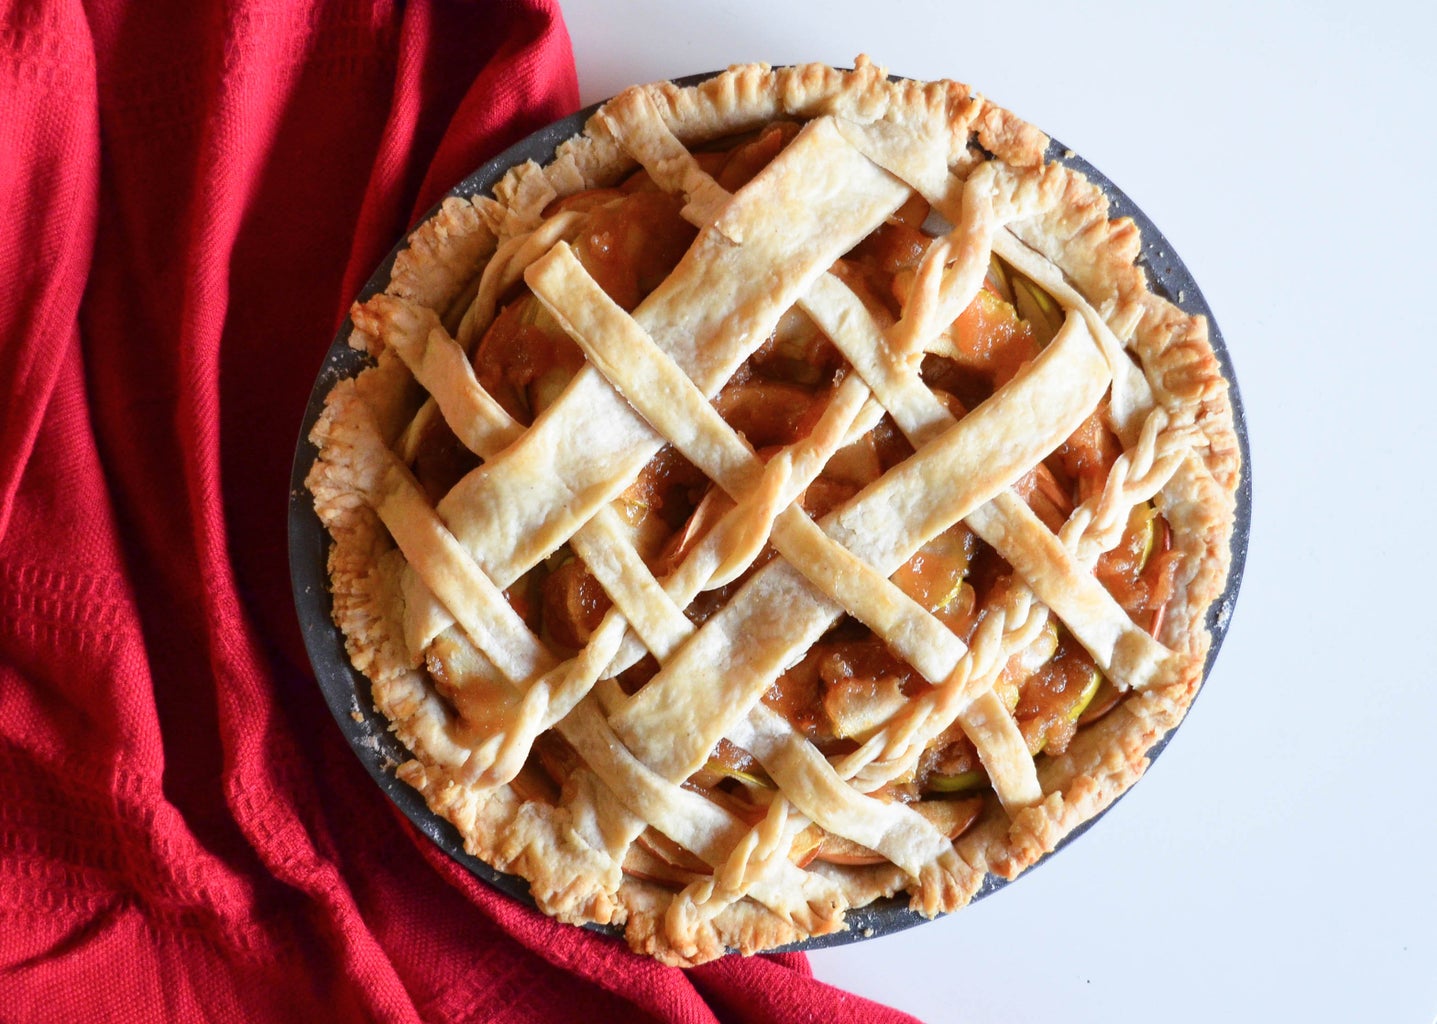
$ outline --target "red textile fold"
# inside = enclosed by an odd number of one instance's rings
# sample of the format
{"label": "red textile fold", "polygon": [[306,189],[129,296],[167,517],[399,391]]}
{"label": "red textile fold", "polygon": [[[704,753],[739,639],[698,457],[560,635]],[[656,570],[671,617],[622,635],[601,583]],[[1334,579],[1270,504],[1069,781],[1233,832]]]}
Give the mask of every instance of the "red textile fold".
{"label": "red textile fold", "polygon": [[485,887],[409,827],[368,778],[329,717],[304,657],[289,592],[284,523],[289,465],[306,397],[343,305],[415,215],[482,160],[577,105],[569,40],[553,0],[292,4],[278,0],[0,0],[0,388],[0,1017],[6,1020],[636,1021],[906,1020],[812,980],[803,957],[732,958],[685,973],[634,956],[614,940],[559,925]]}

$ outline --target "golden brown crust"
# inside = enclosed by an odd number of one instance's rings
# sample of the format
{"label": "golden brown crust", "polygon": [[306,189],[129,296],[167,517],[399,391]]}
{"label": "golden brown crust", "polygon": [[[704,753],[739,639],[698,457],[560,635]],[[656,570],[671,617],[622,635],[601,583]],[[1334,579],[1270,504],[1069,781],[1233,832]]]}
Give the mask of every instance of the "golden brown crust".
{"label": "golden brown crust", "polygon": [[[352,344],[375,358],[369,370],[336,385],[312,436],[322,453],[307,481],[334,543],[330,557],[335,616],[354,664],[372,679],[375,702],[414,755],[397,773],[461,831],[470,854],[528,880],[540,909],[566,921],[622,925],[631,947],[673,964],[701,963],[731,948],[750,953],[844,928],[844,911],[908,888],[914,908],[929,915],[966,905],[989,874],[1014,878],[1140,778],[1152,745],[1183,718],[1211,641],[1204,618],[1226,582],[1240,455],[1226,386],[1203,321],[1153,294],[1137,261],[1141,242],[1129,219],[1110,219],[1106,196],[1078,173],[1042,160],[1049,142],[1041,132],[957,83],[896,81],[862,57],[850,73],[820,65],[736,67],[693,88],[664,83],[631,89],[601,110],[549,165],[514,167],[487,197],[447,200],[398,257],[385,295],[357,309]],[[993,244],[1026,246],[1069,315],[1063,345],[1100,393],[1110,379],[1134,462],[1054,537],[1004,495],[1016,467],[959,514],[1028,575],[967,646],[947,642],[913,655],[935,686],[849,760],[831,764],[755,702],[767,684],[760,674],[718,708],[685,704],[677,665],[702,676],[709,651],[759,651],[755,672],[782,669],[791,652],[727,630],[725,611],[697,632],[677,610],[705,579],[640,579],[617,597],[666,667],[634,702],[594,685],[603,672],[643,653],[622,617],[594,633],[589,661],[560,664],[520,625],[505,642],[508,659],[486,657],[484,611],[435,598],[454,585],[431,552],[416,560],[400,556],[413,530],[394,519],[415,488],[388,453],[427,400],[412,378],[436,373],[470,335],[485,262],[494,254],[539,268],[548,304],[593,359],[604,339],[626,339],[620,358],[568,389],[590,411],[625,387],[625,363],[664,349],[694,381],[723,383],[735,360],[714,354],[754,333],[714,315],[715,343],[688,349],[664,335],[664,316],[699,292],[742,292],[756,275],[738,261],[725,278],[704,277],[699,251],[722,264],[729,249],[763,251],[766,216],[749,216],[682,156],[682,148],[777,121],[819,122],[803,143],[867,175],[831,246],[792,250],[815,268],[744,299],[744,315],[760,326],[798,299],[856,367],[851,415],[871,391],[919,448],[978,429],[979,416],[957,421],[905,368],[905,353],[971,300]],[[621,401],[613,406],[614,428],[585,420],[586,450],[569,452],[565,436],[508,446],[512,426],[472,378],[445,386],[442,406],[483,410],[489,424],[469,446],[491,461],[443,501],[426,534],[460,552],[463,573],[489,572],[501,587],[572,534],[577,546],[623,542],[605,503],[626,481],[627,463],[607,491],[584,482],[557,512],[484,536],[516,495],[586,478],[581,467],[652,434]],[[607,309],[600,338],[571,298],[587,294],[582,270],[563,262],[565,226],[544,220],[553,199],[616,181],[640,162],[690,193],[685,213],[705,230],[676,275],[632,315]],[[1039,758],[1031,782],[1000,767],[998,752],[1014,742],[1010,718],[988,689],[1006,660],[1024,650],[1049,616],[1044,597],[1086,643],[1105,649],[1109,675],[1140,690],[1076,737],[1063,755]],[[957,225],[933,250],[934,272],[884,342],[823,268],[894,208],[890,174],[909,180]],[[1064,602],[1073,580],[1113,541],[1116,518],[1154,493],[1179,555],[1174,599],[1155,643],[1116,619],[1098,594]],[[927,735],[956,720],[990,753],[996,788],[977,824],[951,845],[902,804],[880,809],[870,794],[911,764]],[[829,543],[807,518],[783,526],[786,463],[750,466],[718,423],[682,439],[666,436],[731,491],[756,490],[733,514],[794,549],[822,553]],[[932,625],[899,599],[873,603],[843,590],[840,575],[762,570],[734,603],[733,621],[775,621],[807,601],[888,622],[874,627],[897,649]],[[680,786],[702,754],[668,738],[707,731],[743,738],[785,788],[762,823],[743,822]],[[422,667],[436,637],[518,695],[498,726],[470,721],[440,695]],[[586,757],[556,803],[523,799],[512,782],[533,737],[550,725]],[[898,484],[821,523],[828,536],[887,565],[945,526],[935,519],[898,547],[867,549],[849,521],[888,524],[923,491]],[[809,818],[890,856],[894,864],[794,866],[786,852]],[[645,878],[636,836],[657,824],[713,866],[681,890]],[[771,196],[828,187],[772,171]],[[793,619],[792,628],[823,631],[827,611]],[[1057,384],[1030,400],[1045,409],[1064,393]],[[1037,388],[1040,370],[1028,370],[1014,386]],[[1054,419],[1054,445],[1073,427]]]}

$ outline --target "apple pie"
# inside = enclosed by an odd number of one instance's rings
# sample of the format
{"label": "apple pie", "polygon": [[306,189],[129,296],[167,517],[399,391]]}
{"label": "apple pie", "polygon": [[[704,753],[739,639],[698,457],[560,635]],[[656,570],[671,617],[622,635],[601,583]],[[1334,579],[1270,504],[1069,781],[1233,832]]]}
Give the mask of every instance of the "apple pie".
{"label": "apple pie", "polygon": [[927,917],[964,906],[990,876],[1013,878],[1133,784],[1196,694],[1210,645],[1209,610],[1227,583],[1241,460],[1229,392],[1204,321],[1154,293],[1139,262],[1140,236],[1095,184],[1049,155],[1045,135],[959,83],[894,80],[863,58],[855,68],[739,66],[699,84],[636,86],[603,105],[546,165],[515,165],[488,195],[450,197],[398,253],[387,288],[353,307],[349,344],[368,356],[364,370],[335,384],[311,437],[320,452],[307,481],[328,532],[334,620],[409,758],[396,770],[482,861],[526,879],[540,909],[568,922],[620,926],[633,949],[682,965],[845,930],[847,912],[900,892]]}

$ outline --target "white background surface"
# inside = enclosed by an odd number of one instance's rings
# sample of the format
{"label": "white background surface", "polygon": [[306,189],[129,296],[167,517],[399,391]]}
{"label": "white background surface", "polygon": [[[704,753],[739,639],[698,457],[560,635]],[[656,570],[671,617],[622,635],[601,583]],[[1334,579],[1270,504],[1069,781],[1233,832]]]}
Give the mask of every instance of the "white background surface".
{"label": "white background surface", "polygon": [[1039,870],[956,915],[889,937],[811,955],[818,977],[935,1022],[1338,1021],[1431,1023],[1437,1016],[1437,806],[1430,783],[1437,740],[1437,678],[1432,580],[1436,578],[1434,265],[1437,78],[1428,56],[1437,26],[1428,4],[1186,5],[1083,3],[713,2],[564,0],[586,104],[631,84],[753,60],[847,64],[861,51],[902,75],[964,79],[1084,155],[1147,212],[1186,262],[1208,299],[1232,354],[1249,422],[1255,493],[1250,556],[1229,636],[1199,701],[1155,768],[1097,827]]}

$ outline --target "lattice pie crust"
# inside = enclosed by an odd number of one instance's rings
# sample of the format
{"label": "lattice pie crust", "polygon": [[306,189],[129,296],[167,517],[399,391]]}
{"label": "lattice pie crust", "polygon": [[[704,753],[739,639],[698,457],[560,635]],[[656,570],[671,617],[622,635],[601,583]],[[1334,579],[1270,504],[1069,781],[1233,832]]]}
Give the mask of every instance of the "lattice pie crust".
{"label": "lattice pie crust", "polygon": [[[372,366],[335,386],[313,437],[322,453],[308,481],[332,538],[333,607],[354,664],[372,679],[374,700],[414,757],[397,770],[488,864],[527,878],[540,908],[567,921],[623,924],[631,947],[681,965],[842,930],[846,910],[905,889],[926,916],[963,906],[989,873],[1011,879],[1135,782],[1155,741],[1179,722],[1196,690],[1210,640],[1204,616],[1226,582],[1239,458],[1228,395],[1203,322],[1153,294],[1136,264],[1140,239],[1091,183],[1058,163],[1044,163],[1044,135],[955,82],[892,81],[862,58],[856,68],[742,66],[690,89],[663,83],[629,90],[603,107],[547,167],[516,166],[489,197],[452,198],[413,234],[385,292],[354,308],[351,344],[372,356]],[[557,198],[620,180],[638,166],[673,195],[699,234],[674,271],[629,313],[608,297],[570,247],[583,212],[544,213]],[[827,755],[760,697],[846,613],[926,681],[883,707],[859,743]],[[1061,327],[1033,361],[972,410],[955,409],[919,377],[924,353],[942,353],[947,329],[978,295],[994,254],[1061,305]],[[715,411],[712,397],[796,305],[822,330],[846,363],[810,432],[765,459]],[[1037,641],[1055,618],[1125,698],[1055,754],[1032,755],[994,680]],[[527,429],[480,385],[470,361],[475,341],[522,282],[581,348],[587,363]],[[655,577],[616,502],[663,445],[672,445],[729,497],[728,510],[670,572]],[[960,521],[1012,566],[1012,584],[990,593],[967,642],[889,579],[918,549]],[[897,321],[887,323],[830,267],[917,192],[946,223],[927,247]],[[505,599],[505,590],[562,550],[583,561],[613,605],[577,654],[558,654]],[[1133,508],[1151,501],[1166,523],[1175,570],[1157,637],[1135,623],[1093,574],[1098,557],[1118,543]],[[1054,531],[1012,488],[1101,405],[1123,449],[1103,484]],[[991,786],[976,823],[951,841],[919,800],[895,798],[928,746],[958,727],[976,749]],[[886,416],[916,451],[816,521],[796,503],[831,458]],[[791,143],[732,195],[701,167],[693,148],[778,121],[802,123]],[[434,504],[411,469],[416,447],[435,416],[482,462]],[[766,779],[747,790],[754,814],[690,781],[722,739],[752,756]],[[561,789],[546,799],[518,784],[537,738],[558,735],[573,755]],[[799,851],[816,826],[875,857],[804,861]],[[703,593],[743,578],[725,605],[698,624],[684,611]],[[659,670],[633,694],[612,678],[650,654]],[[674,852],[655,869],[654,843]]]}

